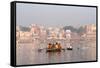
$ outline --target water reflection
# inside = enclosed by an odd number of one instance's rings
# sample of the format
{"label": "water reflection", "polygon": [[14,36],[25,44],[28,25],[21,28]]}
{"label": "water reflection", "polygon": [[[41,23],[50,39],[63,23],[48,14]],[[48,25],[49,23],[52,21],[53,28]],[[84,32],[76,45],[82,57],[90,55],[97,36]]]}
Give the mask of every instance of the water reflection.
{"label": "water reflection", "polygon": [[[66,62],[70,62],[85,61],[91,61],[96,60],[96,43],[95,41],[91,42],[84,41],[78,42],[73,43],[73,42],[60,41],[62,44],[63,48],[67,48],[67,46],[71,45],[73,48],[73,50],[63,50],[60,52],[46,52],[47,43],[50,42],[49,40],[45,42],[44,40],[44,42],[40,42],[38,39],[37,41],[29,43],[18,43],[16,46],[17,54],[16,52],[17,58],[17,65],[24,65],[33,64],[37,64],[52,63],[57,63]],[[39,48],[43,49],[40,51],[38,51]]]}

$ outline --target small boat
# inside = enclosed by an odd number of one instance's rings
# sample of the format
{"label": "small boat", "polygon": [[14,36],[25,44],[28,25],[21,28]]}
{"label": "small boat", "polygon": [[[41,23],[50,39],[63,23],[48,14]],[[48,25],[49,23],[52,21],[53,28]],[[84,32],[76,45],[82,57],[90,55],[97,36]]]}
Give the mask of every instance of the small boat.
{"label": "small boat", "polygon": [[60,49],[47,49],[47,52],[60,52],[62,50]]}
{"label": "small boat", "polygon": [[66,48],[68,49],[66,50],[72,50],[73,49],[72,46],[70,46]]}
{"label": "small boat", "polygon": [[38,49],[38,52],[41,52],[42,50],[43,49]]}
{"label": "small boat", "polygon": [[60,44],[60,43],[53,44],[49,43],[47,48],[46,51],[49,52],[60,52],[62,48]]}

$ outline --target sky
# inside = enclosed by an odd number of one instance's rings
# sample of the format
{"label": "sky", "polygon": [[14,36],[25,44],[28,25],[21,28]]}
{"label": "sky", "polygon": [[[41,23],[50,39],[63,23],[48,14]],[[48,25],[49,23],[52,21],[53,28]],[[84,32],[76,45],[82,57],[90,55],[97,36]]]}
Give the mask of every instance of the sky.
{"label": "sky", "polygon": [[16,16],[17,25],[25,26],[29,26],[31,24],[35,24],[47,27],[59,27],[68,26],[79,27],[83,25],[90,24],[96,24],[96,8],[94,7],[82,7],[70,6],[66,6],[52,5],[36,4],[21,3],[17,3],[16,15],[17,17]]}

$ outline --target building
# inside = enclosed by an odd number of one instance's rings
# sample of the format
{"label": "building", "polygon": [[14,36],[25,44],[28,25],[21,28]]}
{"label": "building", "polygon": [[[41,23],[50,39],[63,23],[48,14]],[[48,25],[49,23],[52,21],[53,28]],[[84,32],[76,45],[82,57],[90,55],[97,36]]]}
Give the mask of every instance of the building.
{"label": "building", "polygon": [[35,25],[37,24],[32,24],[30,27],[30,32],[32,33],[32,37],[35,38],[39,38],[40,36],[40,30],[39,26]]}
{"label": "building", "polygon": [[71,37],[71,30],[67,30],[65,31],[66,39],[69,39],[70,41]]}
{"label": "building", "polygon": [[40,26],[40,39],[44,40],[43,39],[45,40],[47,37],[47,30],[42,26]]}
{"label": "building", "polygon": [[66,39],[66,35],[64,30],[62,29],[60,29],[59,34],[59,39]]}
{"label": "building", "polygon": [[51,39],[57,39],[58,38],[57,33],[58,35],[58,31],[57,28],[49,27],[48,30],[48,38]]}
{"label": "building", "polygon": [[86,25],[85,28],[85,32],[87,40],[88,39],[94,39],[95,41],[96,37],[96,25],[94,24],[89,24],[91,25]]}

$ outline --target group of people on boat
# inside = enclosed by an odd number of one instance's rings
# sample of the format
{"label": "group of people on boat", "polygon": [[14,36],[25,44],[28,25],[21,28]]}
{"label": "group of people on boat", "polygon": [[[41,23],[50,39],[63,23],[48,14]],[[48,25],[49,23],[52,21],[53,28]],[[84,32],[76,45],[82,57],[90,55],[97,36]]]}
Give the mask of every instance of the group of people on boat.
{"label": "group of people on boat", "polygon": [[[52,52],[57,51],[65,50],[66,48],[64,49],[62,47],[60,43],[56,42],[57,43],[48,43],[47,52],[51,52],[54,51]],[[67,50],[72,50],[73,49],[71,45],[69,47],[68,45]]]}
{"label": "group of people on boat", "polygon": [[51,49],[61,49],[62,48],[60,43],[57,42],[54,44],[55,43],[51,44],[53,43],[48,43],[48,47],[46,48]]}

